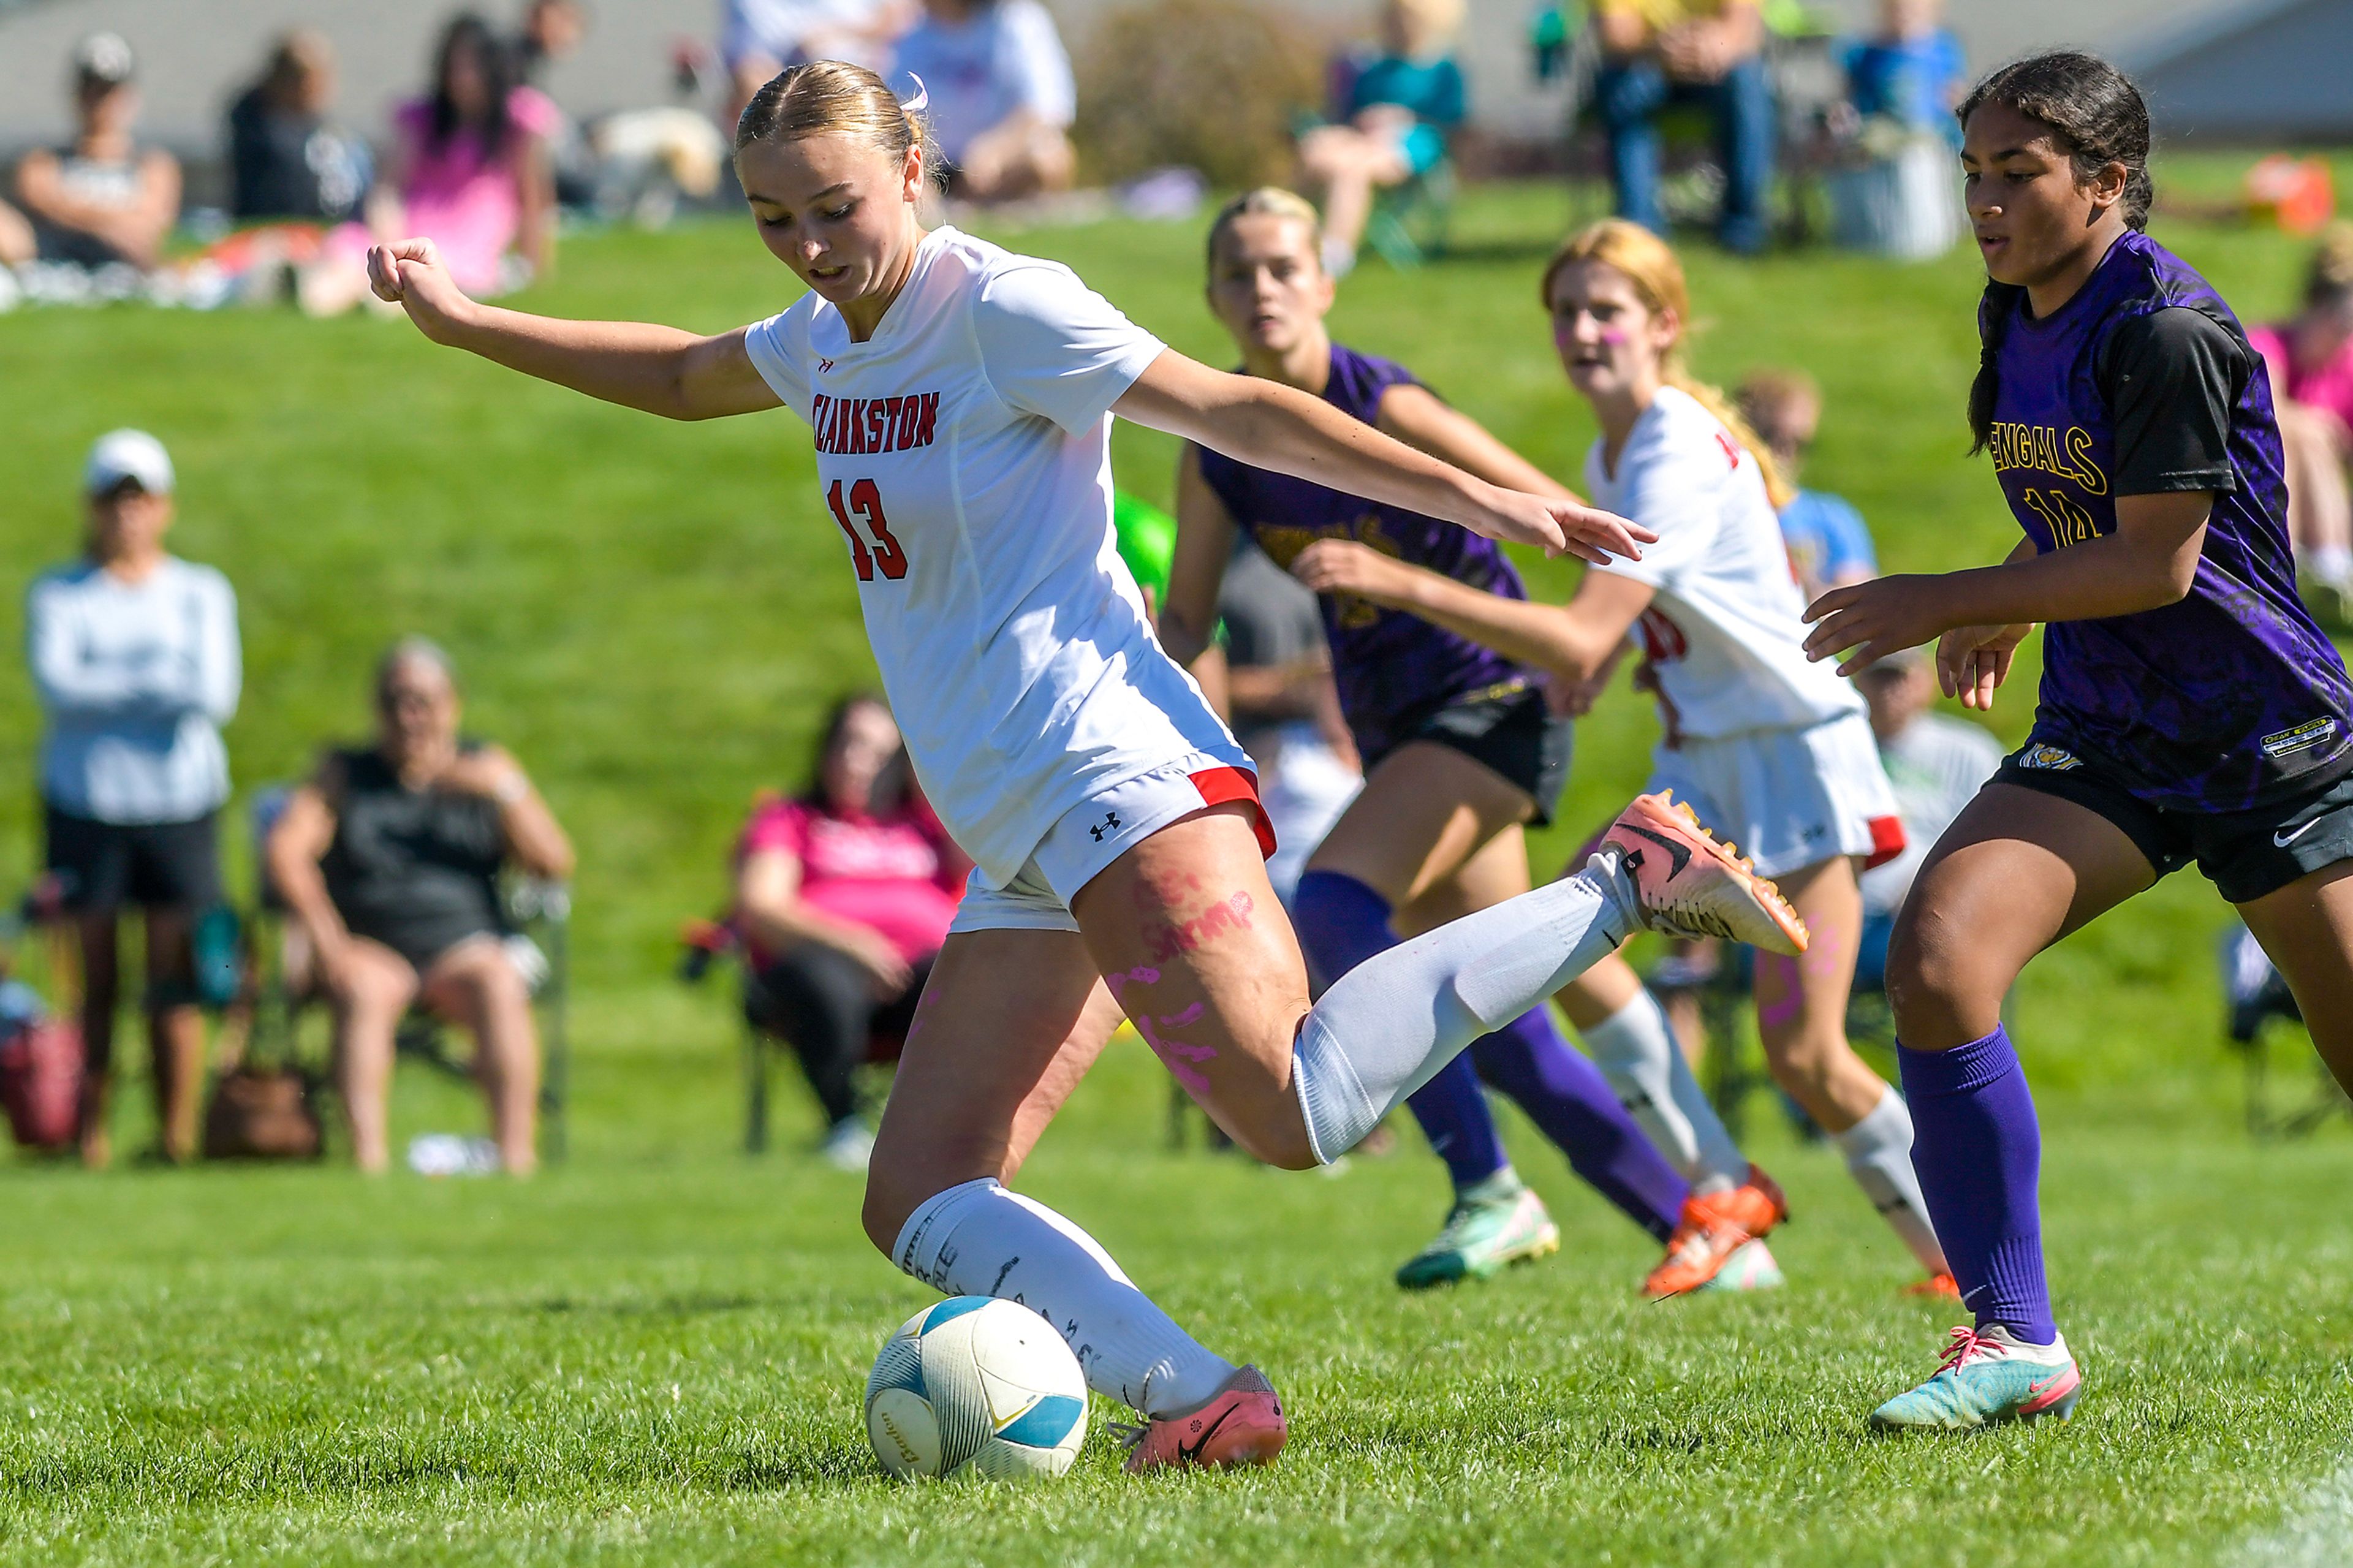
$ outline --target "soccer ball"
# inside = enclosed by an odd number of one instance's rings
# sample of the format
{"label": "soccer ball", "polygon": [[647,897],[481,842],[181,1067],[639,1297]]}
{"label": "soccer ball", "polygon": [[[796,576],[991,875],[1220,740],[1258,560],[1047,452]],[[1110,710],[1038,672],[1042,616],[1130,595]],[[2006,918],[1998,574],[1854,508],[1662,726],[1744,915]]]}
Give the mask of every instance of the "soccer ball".
{"label": "soccer ball", "polygon": [[901,1479],[977,1475],[995,1479],[1060,1476],[1071,1467],[1087,1433],[1088,1407],[1084,1376],[1071,1350],[1041,1316],[1023,1305],[985,1297],[965,1296],[936,1303],[907,1321],[883,1343],[867,1384],[865,1411],[869,1439],[885,1468]]}

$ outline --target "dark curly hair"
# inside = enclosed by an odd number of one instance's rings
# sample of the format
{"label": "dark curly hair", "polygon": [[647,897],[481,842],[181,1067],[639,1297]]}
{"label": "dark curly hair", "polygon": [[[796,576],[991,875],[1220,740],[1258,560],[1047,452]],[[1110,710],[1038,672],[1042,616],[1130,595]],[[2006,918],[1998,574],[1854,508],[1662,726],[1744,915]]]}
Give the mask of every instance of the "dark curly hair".
{"label": "dark curly hair", "polygon": [[[2055,51],[2031,57],[1998,68],[1978,83],[1956,111],[1964,127],[1973,113],[1988,103],[2002,104],[2048,127],[2055,142],[2069,157],[2078,184],[2088,184],[2111,163],[2126,168],[2123,220],[2135,231],[2146,230],[2155,192],[2147,167],[2152,140],[2149,114],[2140,90],[2128,77],[2104,59],[2081,52]],[[1998,383],[1997,358],[2021,289],[1989,280],[1980,307],[1981,361],[1970,395],[1968,415],[1975,455],[1989,444]]]}

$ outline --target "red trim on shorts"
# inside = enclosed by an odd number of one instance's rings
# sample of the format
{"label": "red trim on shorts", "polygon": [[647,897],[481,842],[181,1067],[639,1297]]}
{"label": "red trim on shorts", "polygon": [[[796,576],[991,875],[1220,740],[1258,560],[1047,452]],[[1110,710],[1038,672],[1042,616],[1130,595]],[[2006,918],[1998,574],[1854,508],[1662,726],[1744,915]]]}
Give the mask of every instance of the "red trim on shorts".
{"label": "red trim on shorts", "polygon": [[1261,802],[1255,774],[1232,766],[1219,766],[1192,773],[1188,777],[1207,806],[1246,800],[1252,809],[1252,825],[1263,858],[1272,858],[1278,847],[1272,826]]}
{"label": "red trim on shorts", "polygon": [[1883,816],[1871,818],[1868,823],[1872,842],[1872,849],[1866,862],[1865,870],[1875,868],[1894,859],[1904,853],[1907,846],[1907,837],[1900,817],[1894,816]]}

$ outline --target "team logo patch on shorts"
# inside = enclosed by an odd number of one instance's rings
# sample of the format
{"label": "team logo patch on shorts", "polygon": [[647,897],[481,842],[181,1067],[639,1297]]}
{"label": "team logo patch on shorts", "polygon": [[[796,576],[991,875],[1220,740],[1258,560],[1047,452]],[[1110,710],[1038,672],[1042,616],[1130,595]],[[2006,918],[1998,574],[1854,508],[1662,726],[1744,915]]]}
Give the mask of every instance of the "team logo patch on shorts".
{"label": "team logo patch on shorts", "polygon": [[2259,744],[2264,755],[2274,760],[2319,745],[2334,738],[2338,727],[2337,718],[2325,716],[2263,738]]}
{"label": "team logo patch on shorts", "polygon": [[2080,760],[2069,752],[2045,742],[2035,742],[2023,750],[2017,755],[2016,765],[2021,769],[2061,772],[2075,769],[2082,765]]}

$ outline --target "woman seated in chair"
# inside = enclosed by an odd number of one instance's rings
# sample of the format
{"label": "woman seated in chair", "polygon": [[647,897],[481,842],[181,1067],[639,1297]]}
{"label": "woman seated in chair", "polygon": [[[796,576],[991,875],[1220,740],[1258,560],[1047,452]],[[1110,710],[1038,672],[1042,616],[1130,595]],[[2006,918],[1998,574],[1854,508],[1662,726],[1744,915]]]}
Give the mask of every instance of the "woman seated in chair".
{"label": "woman seated in chair", "polygon": [[1380,12],[1381,41],[1378,49],[1344,57],[1335,71],[1335,122],[1310,129],[1300,139],[1298,151],[1303,184],[1324,193],[1323,259],[1325,271],[1336,279],[1352,269],[1378,190],[1397,187],[1425,175],[1447,155],[1449,136],[1466,113],[1464,77],[1450,47],[1463,18],[1463,0],[1385,0]]}
{"label": "woman seated in chair", "polygon": [[798,798],[768,802],[754,810],[737,847],[733,925],[747,953],[746,1016],[755,1028],[780,1036],[793,1047],[828,1122],[820,1152],[841,1168],[863,1170],[873,1138],[860,1112],[853,1076],[875,1037],[904,1037],[934,956],[943,945],[970,864],[915,792],[898,727],[880,698],[856,694],[837,704],[821,736],[812,784]]}
{"label": "woman seated in chair", "polygon": [[502,750],[460,737],[460,701],[448,658],[429,640],[406,638],[386,654],[376,672],[378,737],[371,747],[329,750],[313,778],[293,793],[266,844],[268,871],[313,954],[313,972],[335,1015],[334,1076],[360,1169],[375,1173],[387,1164],[386,1110],[398,1025],[414,1004],[471,1031],[502,1169],[520,1175],[534,1170],[540,1058],[528,982],[511,948],[497,879],[508,864],[533,877],[563,881],[574,868],[572,846],[519,764]]}

